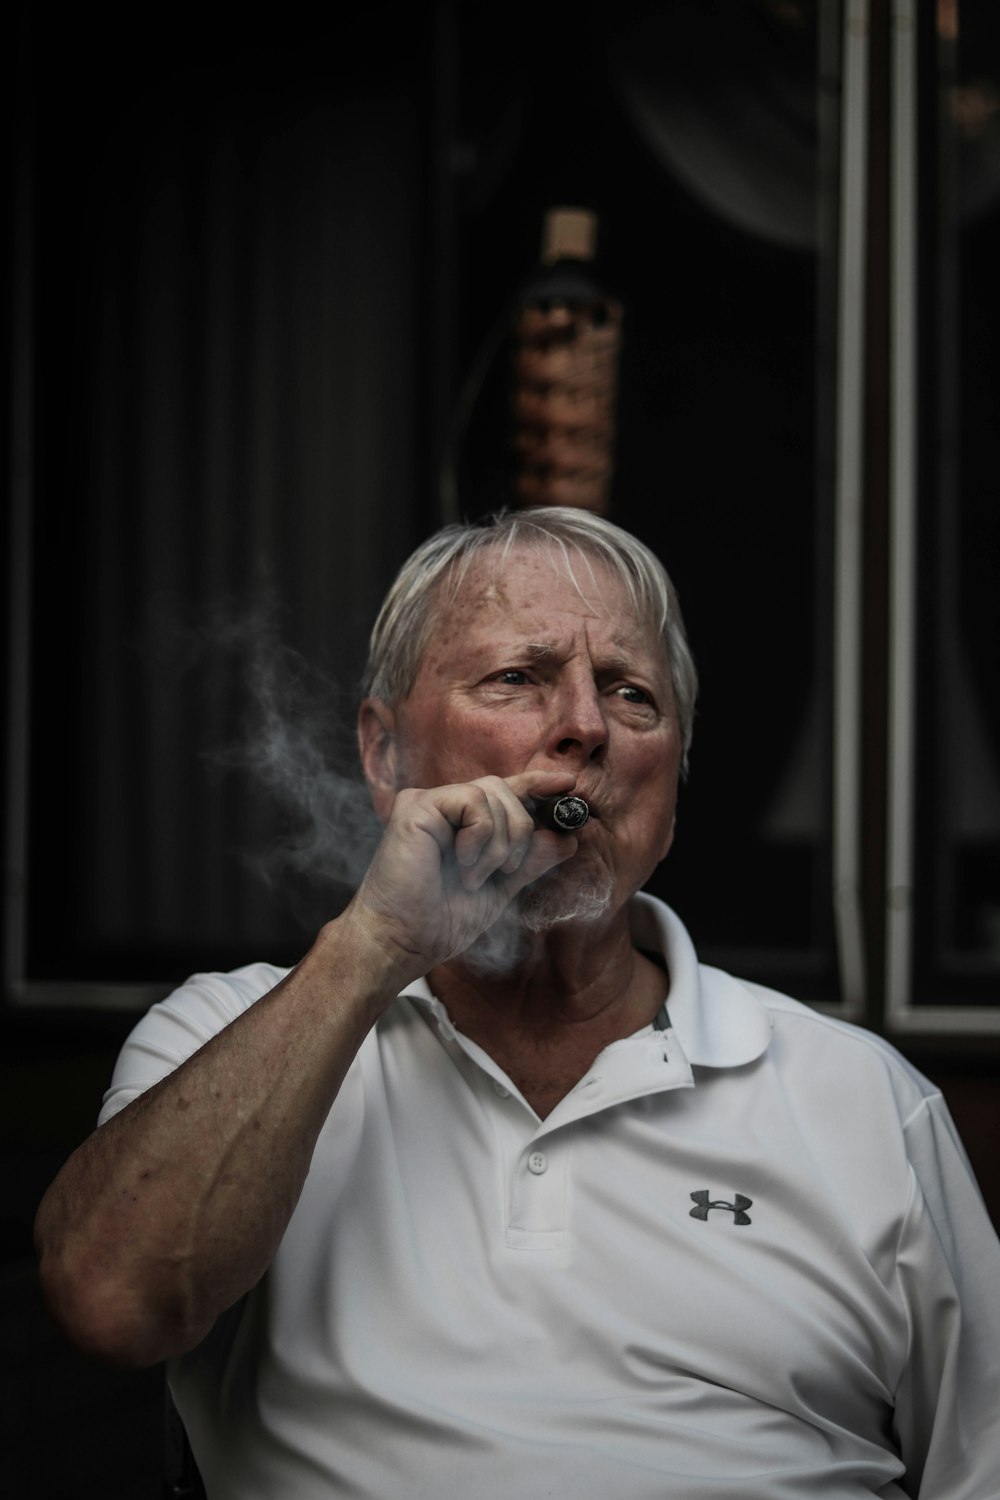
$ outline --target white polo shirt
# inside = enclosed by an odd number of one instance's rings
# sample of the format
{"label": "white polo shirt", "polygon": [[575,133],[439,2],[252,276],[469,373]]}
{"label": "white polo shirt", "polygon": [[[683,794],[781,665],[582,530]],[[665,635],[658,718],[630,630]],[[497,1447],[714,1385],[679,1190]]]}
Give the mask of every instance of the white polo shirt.
{"label": "white polo shirt", "polygon": [[[506,1500],[571,1495],[577,1500],[793,1500],[904,1495],[929,1500],[995,1500],[1000,1494],[1000,1249],[940,1094],[883,1041],[699,963],[683,926],[664,905],[642,895],[633,903],[636,944],[663,953],[670,975],[669,1018],[603,1050],[589,1072],[544,1121],[489,1056],[457,1031],[422,981],[399,998],[365,1041],[322,1130],[303,1192],[270,1271],[192,1353],[174,1362],[170,1380],[212,1500]],[[227,975],[198,975],[143,1019],[124,1049],[101,1117],[107,1119],[270,989],[285,972],[260,963]]]}

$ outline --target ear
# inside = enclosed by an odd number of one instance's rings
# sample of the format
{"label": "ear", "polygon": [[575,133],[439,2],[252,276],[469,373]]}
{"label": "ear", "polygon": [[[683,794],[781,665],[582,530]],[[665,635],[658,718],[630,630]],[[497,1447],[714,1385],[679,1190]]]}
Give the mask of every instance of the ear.
{"label": "ear", "polygon": [[361,764],[377,816],[384,825],[387,821],[398,789],[399,750],[395,712],[382,699],[365,699],[359,708],[358,727],[358,742]]}

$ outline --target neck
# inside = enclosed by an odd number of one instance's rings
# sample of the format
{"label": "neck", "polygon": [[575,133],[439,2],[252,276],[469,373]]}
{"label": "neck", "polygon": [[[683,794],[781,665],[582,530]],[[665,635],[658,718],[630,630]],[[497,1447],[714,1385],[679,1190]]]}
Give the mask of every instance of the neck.
{"label": "neck", "polygon": [[637,951],[632,943],[627,914],[623,910],[607,924],[565,924],[541,934],[524,934],[512,967],[500,970],[495,953],[489,962],[481,955],[467,955],[434,969],[428,977],[432,989],[446,1007],[454,1023],[505,1067],[513,1054],[586,1059],[584,1070],[603,1047],[649,1024],[664,999],[668,987],[666,974]]}

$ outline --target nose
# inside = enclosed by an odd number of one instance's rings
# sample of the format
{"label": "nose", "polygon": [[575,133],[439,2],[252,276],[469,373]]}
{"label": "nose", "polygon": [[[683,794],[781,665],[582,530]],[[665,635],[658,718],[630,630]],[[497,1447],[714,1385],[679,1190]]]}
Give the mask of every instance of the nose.
{"label": "nose", "polygon": [[550,726],[548,750],[557,759],[575,761],[581,764],[600,761],[606,752],[609,738],[609,728],[601,697],[592,678],[582,677],[562,684],[555,705],[556,711]]}

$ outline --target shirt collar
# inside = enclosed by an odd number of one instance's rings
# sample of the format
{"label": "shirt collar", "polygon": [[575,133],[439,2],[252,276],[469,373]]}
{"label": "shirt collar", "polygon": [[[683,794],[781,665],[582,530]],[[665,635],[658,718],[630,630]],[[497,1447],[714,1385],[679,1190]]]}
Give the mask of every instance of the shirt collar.
{"label": "shirt collar", "polygon": [[[761,1056],[769,1044],[772,1026],[768,1010],[746,985],[721,970],[699,964],[692,940],[680,919],[663,901],[641,892],[633,898],[630,908],[632,935],[637,947],[662,954],[670,979],[667,1007],[672,1032],[689,1064],[718,1068],[742,1066]],[[454,1039],[455,1029],[443,1004],[434,996],[424,978],[409,985],[404,993],[423,1004],[435,1018],[442,1036]]]}
{"label": "shirt collar", "polygon": [[634,896],[630,909],[632,935],[637,947],[662,953],[671,980],[667,1004],[672,1029],[690,1064],[720,1068],[743,1066],[763,1054],[771,1040],[771,1021],[767,1009],[745,984],[720,970],[699,964],[691,938],[680,919],[664,903],[644,892]]}

